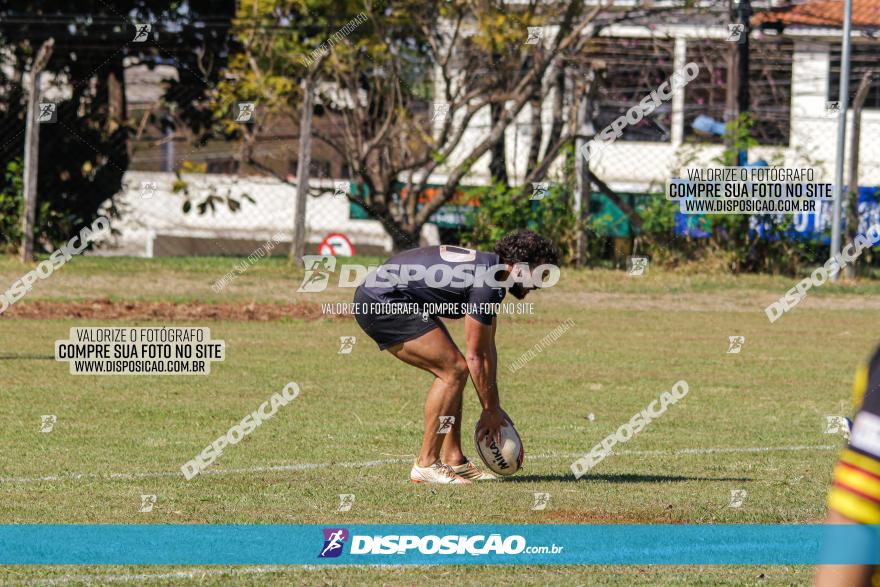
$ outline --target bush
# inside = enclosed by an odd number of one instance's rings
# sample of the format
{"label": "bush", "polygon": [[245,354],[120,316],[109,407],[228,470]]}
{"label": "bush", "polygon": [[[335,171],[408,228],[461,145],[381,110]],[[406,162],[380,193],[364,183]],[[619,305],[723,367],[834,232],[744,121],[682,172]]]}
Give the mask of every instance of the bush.
{"label": "bush", "polygon": [[18,158],[7,163],[4,176],[4,181],[0,187],[0,253],[13,253],[17,251],[21,241],[21,224],[23,201],[23,171],[22,160]]}
{"label": "bush", "polygon": [[[675,215],[678,205],[658,195],[641,210],[643,221],[642,231],[636,240],[636,251],[648,254],[653,262],[669,268],[694,263],[707,270],[737,273],[748,272],[780,273],[794,275],[806,267],[825,262],[817,243],[800,238],[792,233],[793,216],[785,215],[775,221],[768,216],[726,215],[711,215],[699,218],[700,229],[709,233],[709,238],[695,238],[675,234]],[[763,223],[760,237],[757,229]]]}
{"label": "bush", "polygon": [[520,188],[506,188],[502,186],[496,186],[480,196],[479,206],[471,211],[468,218],[468,228],[462,232],[462,240],[468,246],[481,250],[492,250],[496,242],[505,235],[516,230],[526,228],[544,236],[553,242],[560,254],[560,264],[569,261],[576,252],[577,218],[573,211],[571,197],[565,185],[551,185],[546,195],[541,200],[530,200],[531,191],[522,194]]}
{"label": "bush", "polygon": [[[783,273],[793,275],[808,267],[822,263],[827,259],[822,246],[815,242],[803,239],[792,230],[793,215],[780,215],[775,219],[770,216],[755,216],[736,214],[718,214],[699,217],[699,228],[709,234],[708,238],[695,238],[675,234],[677,203],[666,200],[660,192],[639,211],[643,221],[642,232],[636,239],[635,248],[649,255],[654,263],[673,267],[691,263],[709,271]],[[746,113],[727,125],[726,132],[733,144],[712,162],[715,166],[735,166],[741,150],[758,145],[752,134],[754,123]],[[697,150],[687,146],[680,153],[675,168],[683,168],[697,164]],[[782,161],[771,159],[770,165],[781,165]],[[814,166],[819,163],[808,160],[808,164]]]}

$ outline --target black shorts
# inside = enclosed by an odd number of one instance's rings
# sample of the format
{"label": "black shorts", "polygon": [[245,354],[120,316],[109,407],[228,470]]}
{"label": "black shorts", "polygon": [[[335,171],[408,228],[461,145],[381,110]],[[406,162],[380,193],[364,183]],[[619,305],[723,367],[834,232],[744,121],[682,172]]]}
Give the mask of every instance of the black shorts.
{"label": "black shorts", "polygon": [[[428,316],[426,321],[422,314],[414,313],[392,314],[380,314],[358,311],[355,316],[359,325],[378,345],[380,350],[384,350],[392,346],[415,339],[440,326],[439,322],[435,318]],[[368,307],[372,304],[382,304],[383,302],[368,295],[359,286],[355,293],[354,301],[361,308]]]}

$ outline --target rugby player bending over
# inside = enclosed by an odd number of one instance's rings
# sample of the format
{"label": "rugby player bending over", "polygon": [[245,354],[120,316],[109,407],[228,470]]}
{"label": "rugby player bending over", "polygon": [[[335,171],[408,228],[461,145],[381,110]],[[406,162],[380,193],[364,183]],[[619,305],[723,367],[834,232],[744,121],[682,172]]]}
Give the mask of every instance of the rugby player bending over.
{"label": "rugby player bending over", "polygon": [[[556,272],[557,254],[550,241],[535,233],[523,230],[507,235],[496,244],[492,253],[445,245],[412,249],[391,257],[356,290],[354,301],[360,309],[356,316],[359,325],[383,350],[387,350],[399,360],[429,372],[434,376],[424,407],[424,433],[421,447],[410,474],[411,481],[417,483],[468,484],[475,480],[495,480],[494,474],[483,470],[464,455],[461,445],[462,392],[470,376],[483,409],[477,425],[478,438],[500,438],[500,430],[510,419],[501,407],[496,383],[497,357],[495,344],[496,308],[508,292],[522,300],[529,291],[540,286],[540,277],[547,265]],[[459,351],[439,317],[464,319],[466,354]],[[394,303],[419,310],[400,313],[387,310]],[[448,279],[450,275],[462,275],[469,271],[474,280]],[[478,276],[488,270],[485,281]],[[378,284],[377,277],[388,285]]]}

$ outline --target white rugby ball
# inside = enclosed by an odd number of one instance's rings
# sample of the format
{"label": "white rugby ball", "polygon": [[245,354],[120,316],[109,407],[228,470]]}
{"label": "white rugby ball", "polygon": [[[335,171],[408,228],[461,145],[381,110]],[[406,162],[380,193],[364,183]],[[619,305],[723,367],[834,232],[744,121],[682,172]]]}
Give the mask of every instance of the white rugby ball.
{"label": "white rugby ball", "polygon": [[478,454],[487,467],[497,474],[503,476],[514,475],[522,466],[524,458],[524,450],[522,442],[512,423],[508,422],[500,428],[501,438],[500,446],[494,439],[485,438],[481,441],[477,439],[477,433],[475,429],[475,441]]}

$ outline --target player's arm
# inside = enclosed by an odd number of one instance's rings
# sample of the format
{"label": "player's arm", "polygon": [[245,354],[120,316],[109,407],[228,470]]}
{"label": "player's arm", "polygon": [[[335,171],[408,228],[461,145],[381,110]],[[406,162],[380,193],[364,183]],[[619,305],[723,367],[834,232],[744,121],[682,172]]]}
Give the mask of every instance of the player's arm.
{"label": "player's arm", "polygon": [[495,345],[495,325],[496,319],[492,318],[491,324],[486,324],[469,315],[465,317],[466,359],[469,371],[482,407],[483,411],[477,425],[478,437],[490,436],[500,440],[500,430],[504,420],[504,414],[500,407],[499,397],[496,378],[497,368],[497,353]]}
{"label": "player's arm", "polygon": [[[870,587],[873,570],[872,565],[821,565],[816,568],[815,587]],[[826,524],[853,524],[858,523],[831,508],[826,520]]]}
{"label": "player's arm", "polygon": [[[870,454],[851,445],[844,450],[834,472],[834,483],[828,497],[829,512],[825,524],[880,524],[880,461],[877,456]],[[816,572],[815,583],[816,587],[869,587],[872,583],[871,579],[875,569],[872,565],[828,565],[819,565]],[[865,421],[860,422],[857,414],[853,432],[860,423],[864,426]]]}
{"label": "player's arm", "polygon": [[[825,524],[880,524],[880,444],[877,440],[880,436],[880,353],[876,353],[869,363],[861,367],[856,376],[854,386],[854,404],[861,406],[855,417],[848,446],[844,449],[834,470],[834,482],[828,497],[829,512]],[[875,568],[871,565],[857,565],[820,565],[816,570],[815,583],[816,587],[870,586]]]}

